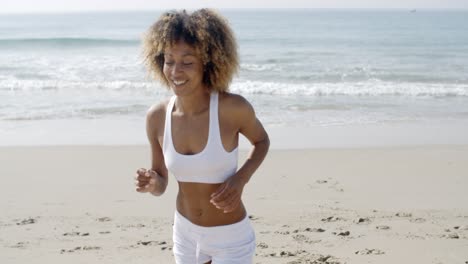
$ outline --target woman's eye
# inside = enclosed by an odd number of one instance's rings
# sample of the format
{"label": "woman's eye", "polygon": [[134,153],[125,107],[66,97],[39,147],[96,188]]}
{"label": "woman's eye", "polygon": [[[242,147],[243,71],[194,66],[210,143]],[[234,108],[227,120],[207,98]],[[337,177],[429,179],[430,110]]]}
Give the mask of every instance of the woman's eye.
{"label": "woman's eye", "polygon": [[188,63],[182,63],[187,66],[189,65],[192,65],[194,63],[190,62],[186,62]]}
{"label": "woman's eye", "polygon": [[164,63],[167,65],[172,65],[175,63],[173,62],[168,61]]}

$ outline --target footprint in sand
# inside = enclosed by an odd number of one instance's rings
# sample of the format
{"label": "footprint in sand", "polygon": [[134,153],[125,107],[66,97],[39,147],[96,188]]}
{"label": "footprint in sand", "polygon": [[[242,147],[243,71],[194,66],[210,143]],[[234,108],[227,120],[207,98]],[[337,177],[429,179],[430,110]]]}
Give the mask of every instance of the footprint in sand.
{"label": "footprint in sand", "polygon": [[80,232],[66,232],[68,233],[64,233],[63,236],[79,236]]}
{"label": "footprint in sand", "polygon": [[301,230],[300,229],[296,229],[292,231],[292,233],[307,232],[316,232],[320,233],[321,232],[325,232],[325,230],[321,228],[311,228],[307,227],[309,228],[305,228]]}
{"label": "footprint in sand", "polygon": [[333,260],[334,257],[330,255],[326,255],[328,256],[321,256],[315,261],[318,261],[320,263],[325,263],[329,264],[327,263],[339,264],[339,262]]}
{"label": "footprint in sand", "polygon": [[270,257],[282,257],[282,258],[286,257],[290,257],[299,256],[305,253],[307,253],[307,251],[303,250],[298,250],[294,252],[282,250],[283,251],[267,254],[263,256]]}
{"label": "footprint in sand", "polygon": [[172,247],[168,246],[167,242],[165,241],[140,241],[136,243],[138,244],[136,245],[142,245],[146,246],[151,245],[163,246],[159,249],[163,250],[167,250],[165,249],[172,250]]}
{"label": "footprint in sand", "polygon": [[338,236],[349,236],[350,235],[350,231],[346,231],[342,232],[338,232],[340,233],[334,232],[331,233]]}
{"label": "footprint in sand", "polygon": [[308,228],[310,227],[306,228],[305,227],[304,232],[317,232],[319,233],[324,232],[327,230],[320,228]]}
{"label": "footprint in sand", "polygon": [[9,247],[14,248],[18,248],[23,249],[27,247],[25,246],[29,244],[29,242],[19,242],[14,245]]}
{"label": "footprint in sand", "polygon": [[293,235],[292,238],[299,243],[303,243],[312,244],[320,243],[322,241],[320,240],[310,240],[310,238],[302,234],[295,234],[297,235]]}
{"label": "footprint in sand", "polygon": [[376,226],[376,229],[381,230],[390,230],[391,229],[390,226],[382,225],[378,226]]}
{"label": "footprint in sand", "polygon": [[441,237],[446,237],[450,239],[459,239],[459,235],[455,233],[450,233],[452,234],[444,235]]}
{"label": "footprint in sand", "polygon": [[90,234],[91,233],[87,233],[73,232],[66,232],[68,233],[64,233],[63,236],[89,236]]}
{"label": "footprint in sand", "polygon": [[261,243],[257,244],[257,248],[260,248],[265,249],[269,247],[268,244],[267,244],[263,242],[259,242]]}
{"label": "footprint in sand", "polygon": [[84,250],[99,250],[102,248],[98,246],[85,246],[81,249]]}
{"label": "footprint in sand", "polygon": [[338,221],[345,220],[345,219],[339,217],[331,216],[326,218],[321,219],[321,221],[326,222],[334,222]]}
{"label": "footprint in sand", "polygon": [[412,213],[403,212],[399,212],[395,214],[397,217],[412,217]]}
{"label": "footprint in sand", "polygon": [[295,256],[298,254],[288,251],[281,251],[279,254],[280,257],[290,257]]}
{"label": "footprint in sand", "polygon": [[378,249],[367,249],[367,248],[363,250],[356,251],[355,254],[360,255],[380,255],[385,254],[385,252]]}
{"label": "footprint in sand", "polygon": [[422,218],[417,218],[413,219],[410,219],[410,222],[417,223],[422,223],[426,222],[426,219]]}
{"label": "footprint in sand", "polygon": [[297,234],[292,236],[294,240],[301,243],[304,242],[306,242],[310,239],[306,236],[301,234]]}
{"label": "footprint in sand", "polygon": [[62,249],[60,252],[61,254],[66,253],[72,253],[78,251],[86,251],[97,250],[101,250],[102,248],[98,246],[82,246],[84,247],[79,246],[69,250]]}
{"label": "footprint in sand", "polygon": [[355,223],[360,224],[367,224],[371,222],[371,220],[369,218],[365,217],[363,218],[361,217],[357,219],[356,218]]}
{"label": "footprint in sand", "polygon": [[253,215],[249,215],[249,219],[253,221],[259,220],[260,218],[261,217],[257,217]]}
{"label": "footprint in sand", "polygon": [[325,256],[321,255],[308,256],[307,254],[307,256],[303,256],[295,260],[286,263],[289,264],[303,264],[307,263],[322,264],[341,264],[341,262],[339,261],[334,257],[330,255]]}
{"label": "footprint in sand", "polygon": [[309,263],[315,263],[332,264],[339,264],[342,262],[340,262],[334,257],[330,255],[322,256],[324,255],[319,255],[319,257]]}
{"label": "footprint in sand", "polygon": [[146,246],[151,245],[165,245],[168,243],[164,241],[139,241],[138,240],[137,245],[142,245]]}
{"label": "footprint in sand", "polygon": [[[336,182],[330,183],[332,184],[328,187],[335,190],[339,192],[344,192],[344,189],[339,187],[339,182],[335,181]],[[327,180],[317,180],[316,183],[319,184],[325,184],[330,182]],[[311,187],[313,186],[309,185],[310,188],[313,188]]]}
{"label": "footprint in sand", "polygon": [[38,221],[36,219],[32,218],[27,218],[29,219],[25,219],[20,222],[16,223],[16,225],[23,225],[34,224]]}

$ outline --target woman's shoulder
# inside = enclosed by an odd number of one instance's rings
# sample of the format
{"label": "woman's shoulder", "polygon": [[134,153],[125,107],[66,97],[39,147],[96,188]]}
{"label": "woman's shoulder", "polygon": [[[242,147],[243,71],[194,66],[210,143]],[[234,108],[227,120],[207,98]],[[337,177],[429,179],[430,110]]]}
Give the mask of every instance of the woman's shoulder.
{"label": "woman's shoulder", "polygon": [[219,93],[219,99],[220,103],[227,107],[242,107],[249,106],[250,104],[246,98],[245,98],[241,95],[233,93],[227,92],[221,92],[223,93]]}
{"label": "woman's shoulder", "polygon": [[151,123],[160,122],[160,121],[165,119],[166,112],[168,104],[170,100],[170,98],[166,99],[154,104],[148,109],[147,114],[147,121]]}
{"label": "woman's shoulder", "polygon": [[231,115],[237,115],[241,117],[247,115],[253,114],[254,110],[252,106],[248,100],[242,96],[241,95],[227,92],[222,92],[224,93],[220,93],[219,100],[219,104],[222,112],[225,112],[230,114]]}

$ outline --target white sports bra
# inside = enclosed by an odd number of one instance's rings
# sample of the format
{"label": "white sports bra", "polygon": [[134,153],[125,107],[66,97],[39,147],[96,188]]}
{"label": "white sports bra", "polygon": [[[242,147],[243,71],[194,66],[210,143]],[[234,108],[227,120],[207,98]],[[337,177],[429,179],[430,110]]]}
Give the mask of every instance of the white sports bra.
{"label": "white sports bra", "polygon": [[227,152],[224,148],[221,139],[218,116],[218,92],[212,92],[210,96],[209,117],[209,124],[208,141],[205,147],[201,152],[191,155],[180,154],[175,150],[172,138],[172,124],[171,119],[176,96],[171,98],[167,107],[166,114],[163,144],[162,149],[166,166],[169,172],[173,174],[179,182],[188,182],[207,183],[211,184],[223,182],[231,176],[236,173],[238,164],[238,150],[237,146],[232,152]]}

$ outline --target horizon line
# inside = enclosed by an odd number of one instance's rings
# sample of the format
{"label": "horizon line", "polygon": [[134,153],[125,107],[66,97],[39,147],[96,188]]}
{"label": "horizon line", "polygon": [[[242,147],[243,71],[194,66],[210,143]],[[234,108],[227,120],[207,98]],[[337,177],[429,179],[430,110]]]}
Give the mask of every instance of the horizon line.
{"label": "horizon line", "polygon": [[174,10],[195,10],[203,8],[208,8],[217,10],[232,11],[238,10],[241,11],[246,11],[250,10],[253,11],[272,10],[276,11],[283,10],[332,10],[339,11],[337,10],[348,11],[366,10],[383,11],[434,11],[468,11],[468,7],[426,7],[421,8],[415,7],[411,8],[407,7],[335,7],[225,7],[221,8],[211,7],[197,7],[193,8],[160,8],[132,9],[124,8],[126,9],[95,9],[73,10],[63,10],[23,11],[4,12],[0,11],[0,15],[27,15],[67,14],[92,13],[111,13],[134,12],[148,12]]}

